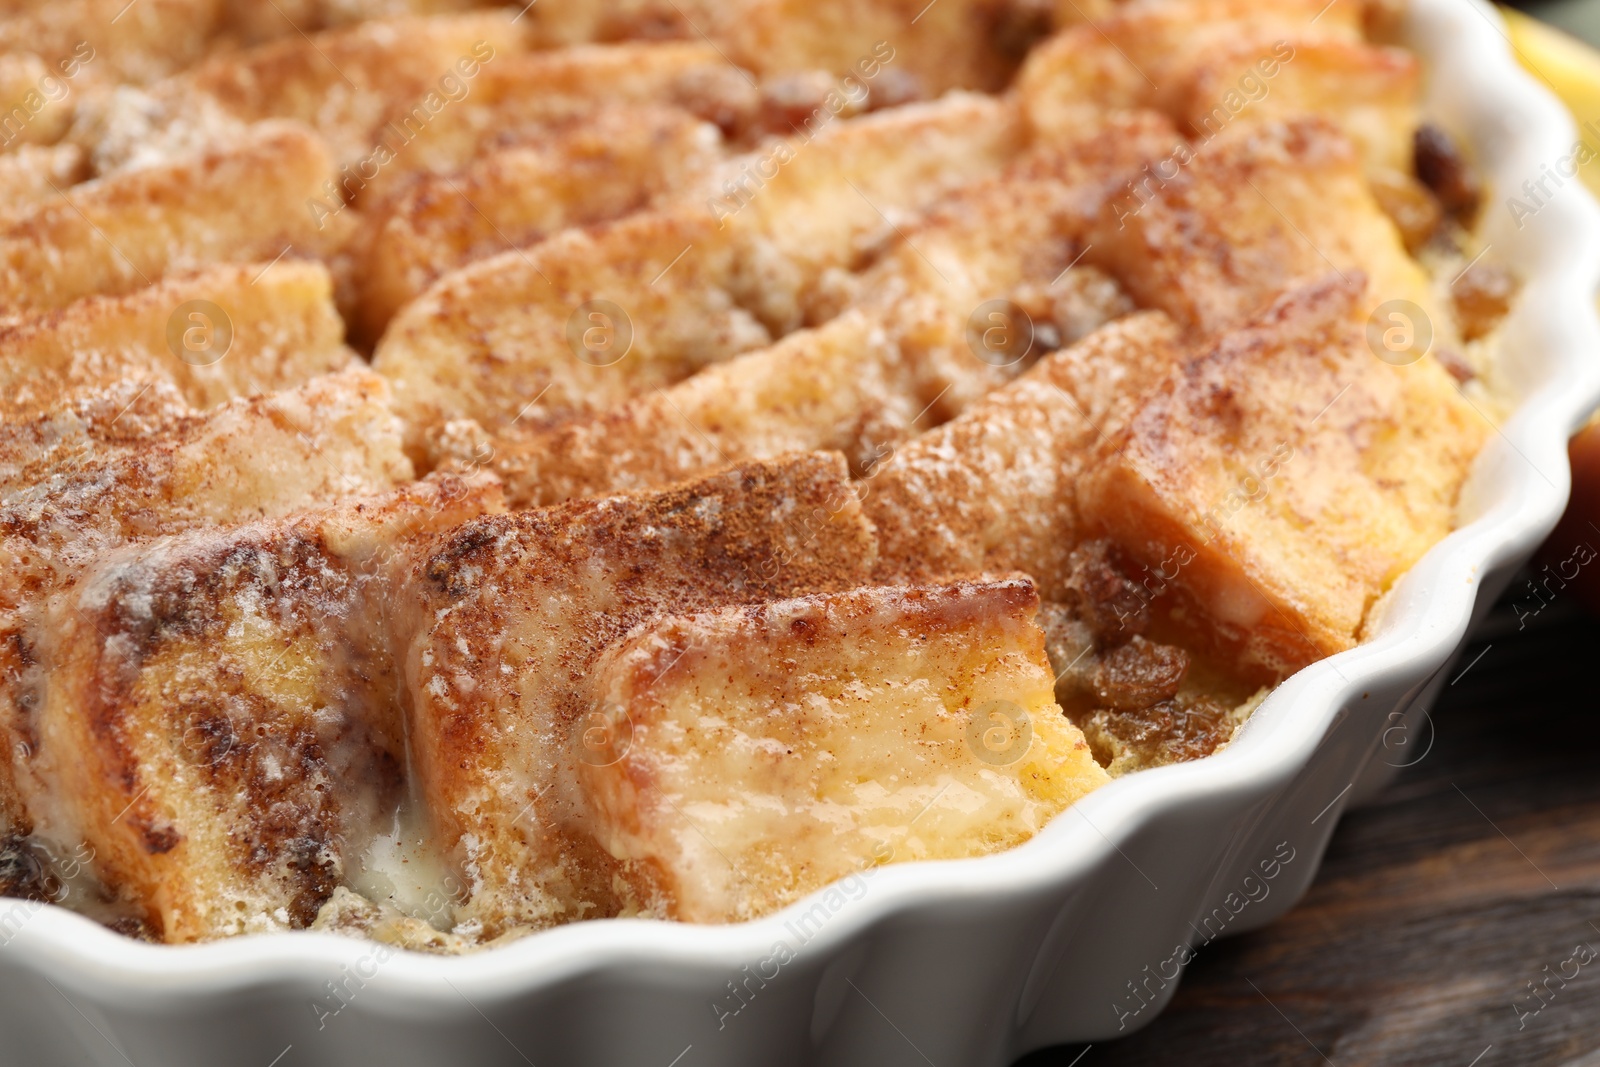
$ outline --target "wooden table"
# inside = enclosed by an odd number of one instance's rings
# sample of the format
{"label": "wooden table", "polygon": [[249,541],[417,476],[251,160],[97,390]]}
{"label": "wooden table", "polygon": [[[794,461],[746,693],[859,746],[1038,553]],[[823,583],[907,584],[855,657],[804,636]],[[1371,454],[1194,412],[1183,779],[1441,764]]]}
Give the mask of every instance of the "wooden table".
{"label": "wooden table", "polygon": [[1572,962],[1581,944],[1600,955],[1600,625],[1558,601],[1545,612],[1566,611],[1519,633],[1509,612],[1499,611],[1461,665],[1482,654],[1446,692],[1432,715],[1436,743],[1372,806],[1345,816],[1313,887],[1296,909],[1267,929],[1213,944],[1200,953],[1167,1011],[1144,1031],[1116,1043],[1049,1050],[1026,1058],[1017,1067],[1286,1064],[1600,1067],[1600,960]]}

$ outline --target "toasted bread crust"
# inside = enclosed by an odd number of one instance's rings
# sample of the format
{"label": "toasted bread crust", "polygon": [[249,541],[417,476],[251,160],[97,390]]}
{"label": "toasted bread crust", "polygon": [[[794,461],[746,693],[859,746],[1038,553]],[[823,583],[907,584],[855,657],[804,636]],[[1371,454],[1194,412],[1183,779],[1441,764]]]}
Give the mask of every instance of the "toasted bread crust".
{"label": "toasted bread crust", "polygon": [[246,141],[162,165],[107,177],[72,189],[62,202],[47,202],[0,233],[0,311],[51,310],[89,295],[118,295],[149,285],[171,272],[227,261],[270,261],[293,245],[309,251],[329,248],[306,204],[322,194],[322,183],[334,177],[334,168],[320,140],[301,127],[277,123],[260,126]]}
{"label": "toasted bread crust", "polygon": [[441,275],[485,256],[533,244],[558,230],[605,221],[638,211],[681,186],[720,157],[721,139],[717,129],[683,110],[650,106],[601,107],[504,138],[509,144],[486,152],[456,174],[419,174],[369,209],[374,238],[365,253],[367,274],[362,286],[362,326],[372,338],[378,337],[393,314]]}
{"label": "toasted bread crust", "polygon": [[[810,291],[824,270],[848,265],[865,236],[882,228],[882,208],[928,201],[961,179],[996,170],[1018,147],[1008,108],[989,102],[957,98],[843,129],[828,127],[803,151],[789,146],[794,162],[738,209],[691,200],[584,231],[568,231],[531,249],[503,253],[446,276],[394,318],[375,353],[374,366],[394,379],[401,411],[417,428],[470,417],[495,434],[548,426],[681,381],[700,368],[756,348],[801,324]],[[901,152],[907,136],[918,137],[916,152]],[[723,182],[719,174],[706,181],[714,190]],[[594,318],[596,297],[608,302]]]}
{"label": "toasted bread crust", "polygon": [[225,523],[278,517],[317,504],[330,504],[349,494],[380,492],[412,477],[380,377],[353,371],[266,398],[235,401],[208,413],[196,413],[164,382],[134,379],[71,398],[53,409],[0,419],[0,555],[6,562],[0,581],[0,725],[11,758],[0,762],[0,812],[14,828],[30,826],[29,799],[16,793],[17,783],[41,802],[55,803],[53,792],[33,782],[30,761],[37,739],[37,692],[47,681],[39,629],[49,598],[71,587],[102,555],[129,543]]}
{"label": "toasted bread crust", "polygon": [[869,588],[653,619],[610,648],[594,669],[591,699],[626,728],[626,750],[619,758],[586,760],[577,768],[584,793],[597,807],[604,844],[624,864],[631,903],[640,910],[700,922],[739,921],[768,913],[830,882],[887,862],[980,854],[1027,838],[1049,815],[1106,780],[1081,735],[1055,704],[1042,635],[1032,621],[1039,602],[1031,581],[1017,577],[963,581],[947,585]]}
{"label": "toasted bread crust", "polygon": [[313,41],[296,32],[244,52],[210,58],[159,89],[174,97],[202,96],[242,123],[292,118],[317,132],[327,142],[339,164],[353,163],[371,154],[380,140],[383,126],[393,113],[448,91],[470,94],[464,72],[521,52],[525,47],[524,25],[512,22],[511,12],[497,11],[381,19],[320,33]]}
{"label": "toasted bread crust", "polygon": [[1354,144],[1335,126],[1320,117],[1300,117],[1289,121],[1232,125],[1210,144],[1186,150],[1107,205],[1089,257],[1115,275],[1142,306],[1159,307],[1185,326],[1213,336],[1265,310],[1282,291],[1296,283],[1316,280],[1333,271],[1352,278],[1360,271],[1368,285],[1371,305],[1402,298],[1422,308],[1443,333],[1450,320],[1437,306],[1422,268],[1407,255],[1395,226],[1379,208],[1364,179]]}
{"label": "toasted bread crust", "polygon": [[[200,59],[220,22],[224,0],[154,0],[133,18],[122,18],[126,4],[113,0],[63,0],[54,3],[32,4],[0,14],[0,40],[20,43],[60,72],[73,71],[77,77],[108,86],[149,84]],[[61,63],[75,58],[80,62],[64,68]]]}
{"label": "toasted bread crust", "polygon": [[588,709],[582,692],[595,661],[609,642],[658,610],[698,610],[723,603],[757,602],[794,591],[859,585],[871,567],[873,540],[839,456],[815,453],[747,465],[655,493],[581,501],[469,522],[418,552],[410,568],[406,608],[416,627],[404,658],[416,778],[444,851],[471,879],[473,894],[464,913],[490,930],[614,912],[619,906],[609,887],[612,863],[572,821],[570,728]]}
{"label": "toasted bread crust", "polygon": [[[343,325],[332,302],[332,280],[321,263],[287,258],[276,263],[226,264],[168,278],[120,297],[87,297],[56,311],[30,316],[0,330],[0,386],[7,394],[12,418],[29,408],[45,411],[76,394],[129,377],[172,384],[197,409],[211,408],[235,398],[261,395],[295,387],[314,377],[346,368],[355,357],[343,344]],[[182,359],[183,332],[174,351],[174,316],[179,331],[199,329],[191,359]],[[179,314],[189,304],[199,316]]]}
{"label": "toasted bread crust", "polygon": [[1048,598],[1059,599],[1070,553],[1085,532],[1076,488],[1089,469],[1096,444],[1117,431],[1144,390],[1154,386],[1183,353],[1175,326],[1160,312],[1146,312],[1112,323],[1070,348],[1045,358],[1018,380],[990,394],[950,422],[914,440],[883,461],[862,485],[865,507],[881,538],[877,573],[883,578],[1018,569],[1032,575]]}
{"label": "toasted bread crust", "polygon": [[1378,360],[1366,342],[1363,279],[1332,277],[1289,292],[1248,328],[1231,334],[1202,355],[1173,371],[1114,438],[1102,444],[1080,492],[1090,524],[1154,567],[1182,558],[1178,586],[1194,603],[1194,637],[1269,679],[1354,644],[1372,602],[1453,525],[1456,494],[1491,426],[1459,393],[1445,369],[1431,356],[1403,367]]}
{"label": "toasted bread crust", "polygon": [[292,519],[189,534],[112,554],[74,589],[58,598],[42,641],[48,670],[34,759],[68,809],[47,811],[43,831],[67,841],[74,830],[96,850],[101,878],[144,908],[146,922],[166,941],[197,940],[250,930],[308,926],[402,789],[403,733],[394,699],[396,680],[381,608],[388,588],[384,559],[412,538],[498,506],[498,487],[487,477],[468,482],[452,476]]}
{"label": "toasted bread crust", "polygon": [[[1105,131],[1034,148],[999,174],[958,187],[905,225],[852,284],[847,311],[814,328],[794,332],[773,345],[708,367],[683,382],[501,445],[493,459],[514,501],[522,506],[658,485],[724,464],[808,449],[842,450],[858,475],[871,471],[901,442],[938,424],[1022,371],[1051,337],[1085,324],[1053,322],[1043,314],[1010,325],[1029,332],[1029,352],[987,361],[972,347],[973,319],[989,301],[1049,293],[1086,250],[1081,241],[1107,195],[1175,143],[1171,125],[1151,114],[1111,123]],[[1121,311],[1113,292],[1101,314],[1109,318]]]}

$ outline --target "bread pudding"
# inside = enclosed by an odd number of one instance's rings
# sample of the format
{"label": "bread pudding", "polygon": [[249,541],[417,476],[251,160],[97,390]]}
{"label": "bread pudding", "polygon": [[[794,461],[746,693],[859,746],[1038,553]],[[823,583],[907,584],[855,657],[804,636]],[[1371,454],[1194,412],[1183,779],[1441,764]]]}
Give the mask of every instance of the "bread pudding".
{"label": "bread pudding", "polygon": [[0,10],[0,129],[0,732],[0,892],[69,906],[134,937],[172,943],[313,927],[432,952],[466,952],[565,922],[631,916],[720,924],[758,917],[881,863],[974,857],[1013,846],[1110,779],[1216,753],[1280,680],[1363,640],[1390,586],[1455,524],[1461,487],[1500,414],[1494,344],[1517,281],[1473,235],[1484,189],[1454,137],[1421,114],[1419,62],[1391,41],[1393,4],[1226,0],[690,2],[545,0],[521,9],[407,0],[153,1],[22,0]]}

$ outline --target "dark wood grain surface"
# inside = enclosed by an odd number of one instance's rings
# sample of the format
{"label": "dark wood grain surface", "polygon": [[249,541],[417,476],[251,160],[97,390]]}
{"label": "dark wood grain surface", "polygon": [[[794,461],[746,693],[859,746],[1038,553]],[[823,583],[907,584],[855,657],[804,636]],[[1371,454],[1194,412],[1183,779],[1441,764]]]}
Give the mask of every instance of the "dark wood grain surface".
{"label": "dark wood grain surface", "polygon": [[1600,623],[1558,603],[1561,614],[1520,632],[1509,612],[1500,612],[1457,669],[1472,664],[1446,692],[1432,715],[1433,746],[1374,805],[1345,816],[1312,890],[1294,910],[1269,928],[1209,946],[1200,953],[1167,1011],[1145,1030],[1115,1043],[1048,1050],[1025,1059],[1018,1067],[1112,1067],[1116,1065],[1361,1064],[1600,1067],[1600,957],[1600,913]]}

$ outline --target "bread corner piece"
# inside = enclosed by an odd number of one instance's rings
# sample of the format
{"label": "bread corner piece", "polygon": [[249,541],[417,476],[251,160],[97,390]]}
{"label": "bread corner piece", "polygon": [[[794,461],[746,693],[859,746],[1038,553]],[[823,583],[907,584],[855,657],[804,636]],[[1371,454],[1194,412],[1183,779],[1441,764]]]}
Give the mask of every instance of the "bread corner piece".
{"label": "bread corner piece", "polygon": [[1170,605],[1197,644],[1264,683],[1280,678],[1314,660],[1353,646],[1371,604],[1453,527],[1459,489],[1492,426],[1460,393],[1441,364],[1430,355],[1400,367],[1381,360],[1367,342],[1366,323],[1373,310],[1362,275],[1331,277],[1290,290],[1250,325],[1227,334],[1199,357],[1170,372],[1119,434],[1106,442],[1079,489],[1085,520],[1097,535],[1110,537],[1144,567],[1144,588]]}
{"label": "bread corner piece", "polygon": [[638,911],[700,922],[732,922],[769,913],[837,880],[891,861],[966,857],[995,852],[1026,840],[1063,808],[1108,780],[1079,731],[1056,704],[1032,580],[1018,576],[934,585],[874,587],[654,619],[605,653],[592,675],[594,755],[577,766],[604,847],[619,860]]}
{"label": "bread corner piece", "polygon": [[490,476],[432,478],[286,518],[197,530],[112,552],[74,588],[55,597],[43,650],[51,667],[39,720],[39,768],[48,792],[33,797],[43,837],[83,843],[94,855],[96,874],[127,911],[160,940],[180,942],[308,926],[399,800],[404,744],[382,605],[388,600],[388,573],[401,542],[501,506],[498,485]]}
{"label": "bread corner piece", "polygon": [[442,853],[469,891],[456,913],[456,932],[490,939],[515,930],[623,913],[614,886],[617,863],[595,843],[586,826],[571,769],[585,758],[584,738],[593,738],[587,693],[595,662],[610,644],[656,614],[702,612],[733,604],[762,603],[813,591],[856,588],[869,582],[876,543],[839,453],[798,453],[738,466],[656,491],[577,501],[467,522],[417,552],[396,610],[416,627],[404,650],[413,774]]}

